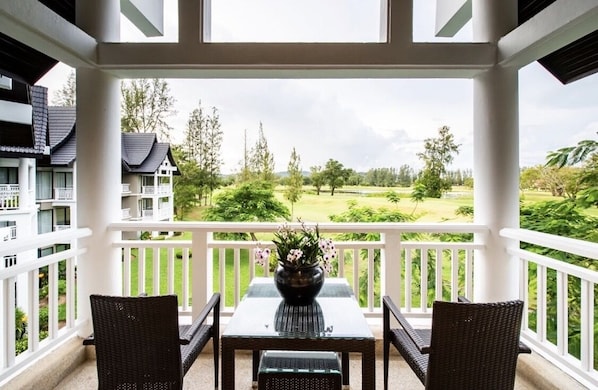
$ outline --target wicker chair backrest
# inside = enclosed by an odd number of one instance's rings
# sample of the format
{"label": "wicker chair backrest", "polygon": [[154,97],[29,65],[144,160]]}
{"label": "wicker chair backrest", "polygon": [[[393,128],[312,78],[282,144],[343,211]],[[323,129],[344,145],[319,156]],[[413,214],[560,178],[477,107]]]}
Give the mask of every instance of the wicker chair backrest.
{"label": "wicker chair backrest", "polygon": [[90,299],[95,341],[99,389],[150,389],[154,390],[169,389],[181,389],[183,376],[179,338],[178,317],[178,305],[176,295],[170,295],[142,297],[126,297],[91,295]]}
{"label": "wicker chair backrest", "polygon": [[497,303],[462,303],[435,301],[433,307],[432,331],[426,381],[426,389],[513,389],[518,355],[523,302],[517,300]]}

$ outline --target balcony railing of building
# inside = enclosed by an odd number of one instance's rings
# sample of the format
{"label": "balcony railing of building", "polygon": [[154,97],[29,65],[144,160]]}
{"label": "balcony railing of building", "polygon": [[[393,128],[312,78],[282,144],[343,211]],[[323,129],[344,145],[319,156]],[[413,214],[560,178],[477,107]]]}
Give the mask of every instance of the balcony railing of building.
{"label": "balcony railing of building", "polygon": [[19,196],[20,188],[18,184],[0,184],[0,210],[10,210],[19,208]]}
{"label": "balcony railing of building", "polygon": [[54,198],[55,200],[64,201],[70,201],[74,200],[74,188],[70,187],[67,187],[63,188],[55,188],[54,191]]}
{"label": "balcony railing of building", "polygon": [[142,186],[142,194],[145,195],[167,195],[172,193],[171,187],[168,185],[161,185],[157,186]]}
{"label": "balcony railing of building", "polygon": [[128,183],[122,183],[121,186],[121,193],[126,194],[127,194],[131,193],[130,184]]}
{"label": "balcony railing of building", "polygon": [[54,225],[54,231],[59,231],[69,229],[71,228],[71,225],[69,224],[58,224]]}
{"label": "balcony railing of building", "polygon": [[131,209],[129,208],[123,208],[125,209],[121,209],[121,217],[123,220],[132,218],[131,217]]}
{"label": "balcony railing of building", "polygon": [[[458,294],[472,298],[475,278],[474,257],[485,249],[486,227],[473,224],[319,224],[322,234],[333,237],[339,252],[337,270],[338,276],[347,278],[368,318],[380,318],[380,297],[388,293],[396,298],[405,314],[411,317],[430,318],[433,299],[456,299]],[[254,276],[269,275],[271,271],[255,264],[252,255],[257,242],[219,239],[217,233],[249,232],[266,236],[277,228],[277,224],[267,223],[120,222],[110,225],[113,231],[175,231],[183,235],[169,240],[120,240],[112,244],[123,251],[123,295],[135,295],[143,291],[149,293],[177,293],[179,297],[181,315],[189,315],[192,307],[191,295],[199,306],[210,290],[219,290],[223,295],[222,315],[226,316],[233,313],[249,282]],[[519,260],[521,269],[520,288],[520,296],[527,303],[522,337],[539,353],[589,388],[598,386],[594,337],[597,272],[523,250],[514,245],[508,252]],[[74,273],[77,251],[71,250],[44,257],[32,264],[20,264],[10,270],[0,271],[2,287],[2,327],[8,330],[1,335],[0,344],[7,347],[1,359],[0,382],[33,355],[39,354],[87,320],[74,318]],[[48,338],[43,341],[29,342],[27,350],[17,356],[10,335],[15,335],[14,307],[15,303],[14,288],[7,288],[23,274],[30,296],[39,297],[39,287],[36,281],[39,267],[49,265],[50,312],[56,312],[58,299],[58,264],[64,261],[67,265],[67,315],[66,323],[60,328],[55,316],[50,320]],[[594,259],[598,258],[598,244],[516,229],[503,229],[502,236],[517,243],[526,242],[545,248],[553,248],[568,254]],[[34,305],[28,312],[32,340],[39,340],[39,308]],[[89,233],[86,228],[50,234],[69,234],[72,240]],[[38,240],[18,248],[26,251],[41,245]],[[571,335],[580,337],[580,347],[572,347]],[[55,242],[65,242],[65,237],[54,236]],[[445,241],[438,239],[448,233],[451,238]],[[365,236],[380,236],[371,242]],[[269,241],[263,240],[261,246],[273,245]],[[7,249],[19,253],[16,247]],[[51,238],[45,234],[44,243]]]}

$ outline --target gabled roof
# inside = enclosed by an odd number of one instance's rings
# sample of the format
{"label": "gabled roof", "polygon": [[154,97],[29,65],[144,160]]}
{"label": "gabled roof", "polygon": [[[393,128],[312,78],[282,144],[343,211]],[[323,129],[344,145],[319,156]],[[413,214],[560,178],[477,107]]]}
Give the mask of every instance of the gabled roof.
{"label": "gabled roof", "polygon": [[70,165],[75,161],[76,153],[76,129],[75,125],[76,117],[76,107],[48,107],[48,116],[49,138],[51,150],[50,159],[51,166],[66,166]]}
{"label": "gabled roof", "polygon": [[26,157],[41,158],[46,150],[47,142],[47,125],[48,117],[47,94],[47,88],[40,86],[30,86],[21,84],[28,92],[30,96],[29,101],[32,107],[32,125],[27,125],[13,124],[5,122],[0,122],[0,156],[15,157]]}
{"label": "gabled roof", "polygon": [[[122,133],[122,142],[121,153],[123,173],[152,174],[157,171],[164,160],[168,159],[171,165],[177,167],[170,149],[170,144],[157,142],[157,136],[153,133]],[[50,166],[68,166],[76,160],[76,127],[75,123],[76,111],[75,107],[49,107],[49,125],[51,149]],[[175,170],[174,175],[181,173]]]}
{"label": "gabled roof", "polygon": [[[164,160],[168,159],[171,165],[177,167],[172,155],[169,144],[157,142],[156,134],[152,133],[122,133],[122,150],[123,170],[126,172],[144,174],[151,174],[157,171]],[[180,174],[177,169],[173,174]]]}

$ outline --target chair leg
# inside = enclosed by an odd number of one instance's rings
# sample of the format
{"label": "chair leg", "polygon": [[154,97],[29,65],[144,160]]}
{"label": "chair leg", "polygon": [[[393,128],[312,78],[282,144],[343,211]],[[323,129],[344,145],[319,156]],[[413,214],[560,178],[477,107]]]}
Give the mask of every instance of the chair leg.
{"label": "chair leg", "polygon": [[383,348],[383,364],[384,386],[384,390],[388,390],[388,384],[389,362],[389,352],[390,342],[387,342],[387,339],[382,342],[384,343]]}
{"label": "chair leg", "polygon": [[213,336],[213,349],[214,367],[215,389],[218,389],[219,385],[218,380],[219,382],[219,347],[219,337],[215,336]]}

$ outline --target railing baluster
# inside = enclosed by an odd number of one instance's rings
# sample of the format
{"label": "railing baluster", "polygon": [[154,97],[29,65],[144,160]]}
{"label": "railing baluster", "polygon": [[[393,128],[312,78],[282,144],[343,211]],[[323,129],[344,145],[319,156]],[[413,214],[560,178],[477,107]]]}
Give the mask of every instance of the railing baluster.
{"label": "railing baluster", "polygon": [[161,295],[160,284],[160,272],[161,270],[160,265],[161,259],[160,261],[160,256],[161,248],[152,248],[152,271],[153,291],[153,295]]}
{"label": "railing baluster", "polygon": [[426,247],[421,247],[420,250],[421,263],[420,268],[420,309],[423,313],[427,312],[428,301],[427,297],[428,289],[428,252]]}

